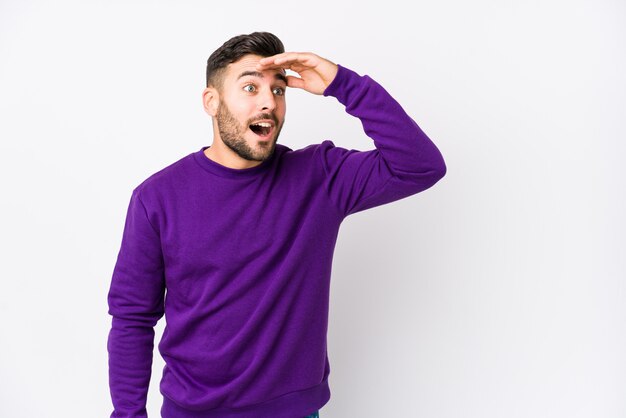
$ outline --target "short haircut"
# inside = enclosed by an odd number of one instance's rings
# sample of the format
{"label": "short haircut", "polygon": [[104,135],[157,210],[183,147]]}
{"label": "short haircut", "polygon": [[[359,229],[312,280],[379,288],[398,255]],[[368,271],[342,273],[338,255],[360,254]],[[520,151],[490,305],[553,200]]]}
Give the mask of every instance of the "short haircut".
{"label": "short haircut", "polygon": [[221,90],[226,67],[231,63],[235,62],[245,55],[252,54],[266,57],[285,52],[284,46],[281,40],[276,36],[268,32],[252,32],[254,33],[238,35],[232,38],[227,41],[220,47],[211,54],[207,61],[206,74],[206,87],[210,86]]}

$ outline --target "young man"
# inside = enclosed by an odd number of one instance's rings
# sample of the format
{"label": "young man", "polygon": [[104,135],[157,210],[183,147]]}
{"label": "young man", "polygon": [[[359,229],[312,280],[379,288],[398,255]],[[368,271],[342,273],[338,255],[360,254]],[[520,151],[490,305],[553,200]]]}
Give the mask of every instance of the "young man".
{"label": "young man", "polygon": [[[328,379],[330,371],[326,345],[332,256],[340,224],[348,215],[413,195],[433,186],[447,171],[439,150],[400,106],[377,82],[311,53],[285,53],[282,42],[271,33],[257,32],[232,38],[210,56],[207,66],[207,86],[203,93],[203,105],[213,122],[213,141],[147,178],[133,190],[108,297],[112,324],[108,341],[110,386],[114,409],[111,417],[146,418],[146,399],[151,370],[155,323],[165,314],[166,326],[158,348],[166,363],[159,389],[163,395],[162,416],[166,418],[301,418],[316,413],[330,398]],[[333,96],[346,107],[346,112],[360,119],[366,134],[373,140],[376,149],[368,151],[347,150],[327,140],[295,151],[277,141],[286,113],[285,91],[296,87],[317,95]],[[294,71],[299,76],[286,75],[285,68]],[[310,123],[325,123],[312,115]]]}

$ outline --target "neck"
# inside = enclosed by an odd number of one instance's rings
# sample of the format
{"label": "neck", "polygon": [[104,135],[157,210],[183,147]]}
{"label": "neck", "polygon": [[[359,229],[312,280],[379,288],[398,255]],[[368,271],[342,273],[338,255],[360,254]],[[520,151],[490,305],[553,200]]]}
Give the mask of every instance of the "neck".
{"label": "neck", "polygon": [[206,157],[223,166],[234,169],[242,169],[251,168],[261,164],[261,161],[251,161],[242,158],[224,144],[218,136],[214,136],[213,144],[208,148],[203,151]]}

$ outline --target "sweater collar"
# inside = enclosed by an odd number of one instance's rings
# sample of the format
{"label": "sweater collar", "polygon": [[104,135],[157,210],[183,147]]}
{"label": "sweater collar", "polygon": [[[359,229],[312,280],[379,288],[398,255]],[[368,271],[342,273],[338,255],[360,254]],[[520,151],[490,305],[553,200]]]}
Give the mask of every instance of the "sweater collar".
{"label": "sweater collar", "polygon": [[263,161],[258,165],[253,167],[241,169],[236,169],[224,166],[212,160],[205,155],[204,152],[210,146],[202,146],[200,150],[194,153],[194,158],[201,167],[207,171],[222,177],[235,178],[249,178],[257,176],[266,171],[272,164],[278,153],[282,153],[283,146],[280,144],[276,144],[273,154],[267,159]]}

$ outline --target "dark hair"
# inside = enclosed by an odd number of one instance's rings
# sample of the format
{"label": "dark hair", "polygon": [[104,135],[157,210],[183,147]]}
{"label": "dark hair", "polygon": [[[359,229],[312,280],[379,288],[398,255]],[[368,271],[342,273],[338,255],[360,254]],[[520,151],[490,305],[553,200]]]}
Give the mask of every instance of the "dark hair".
{"label": "dark hair", "polygon": [[285,52],[283,44],[280,39],[271,33],[267,32],[254,32],[246,35],[244,34],[231,38],[211,54],[207,61],[206,76],[206,83],[207,87],[212,86],[221,89],[225,68],[231,63],[235,62],[245,55],[252,54],[266,57]]}

